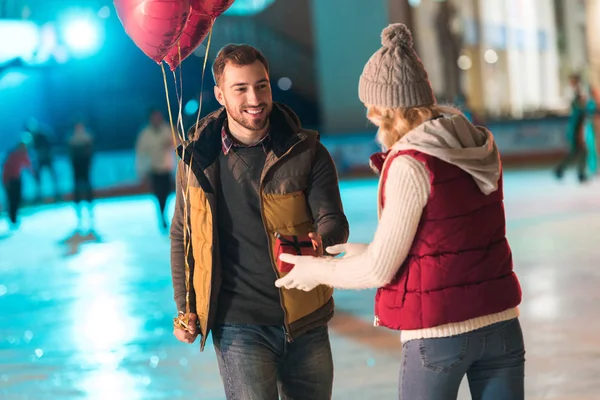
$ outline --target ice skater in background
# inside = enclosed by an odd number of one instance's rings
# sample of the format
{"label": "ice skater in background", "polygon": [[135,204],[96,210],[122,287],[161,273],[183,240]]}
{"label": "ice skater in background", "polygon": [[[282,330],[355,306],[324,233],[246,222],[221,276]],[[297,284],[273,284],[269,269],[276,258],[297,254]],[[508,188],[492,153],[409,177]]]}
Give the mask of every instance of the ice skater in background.
{"label": "ice skater in background", "polygon": [[486,128],[473,126],[459,111],[438,106],[424,67],[412,46],[412,36],[404,24],[393,24],[383,30],[382,47],[369,59],[360,78],[359,97],[367,108],[367,117],[379,128],[378,139],[388,151],[372,156],[372,164],[381,171],[379,187],[379,220],[373,241],[369,244],[345,244],[326,248],[330,254],[345,253],[343,258],[280,255],[280,259],[295,265],[290,273],[276,281],[276,286],[290,289],[309,290],[320,284],[349,289],[379,288],[375,297],[375,323],[399,331],[403,348],[400,362],[399,397],[403,399],[438,400],[456,399],[461,381],[467,375],[472,399],[524,399],[524,342],[518,317],[522,291],[513,269],[511,249],[505,235],[505,220],[500,157],[492,135]]}
{"label": "ice skater in background", "polygon": [[78,122],[74,127],[72,134],[68,140],[69,153],[73,174],[73,198],[78,220],[77,230],[82,232],[84,228],[83,217],[83,202],[87,203],[88,217],[88,232],[93,231],[93,191],[90,179],[90,171],[92,163],[93,151],[93,138],[82,122]]}
{"label": "ice skater in background", "polygon": [[562,179],[565,171],[573,161],[577,163],[578,180],[583,183],[588,180],[586,171],[587,163],[587,149],[584,136],[584,123],[586,119],[586,100],[583,92],[580,75],[574,73],[570,78],[570,83],[573,90],[574,94],[571,104],[571,113],[568,124],[567,133],[567,140],[570,147],[569,152],[566,156],[555,169],[555,174],[558,179]]}
{"label": "ice skater in background", "polygon": [[163,230],[167,230],[167,219],[165,215],[165,210],[167,201],[170,194],[173,189],[173,179],[175,164],[175,158],[173,136],[172,132],[168,124],[166,124],[160,111],[155,109],[150,112],[150,120],[148,126],[143,129],[140,134],[136,146],[136,158],[137,168],[139,176],[150,183],[151,190],[157,201],[160,225]]}
{"label": "ice skater in background", "polygon": [[37,186],[37,201],[41,202],[43,197],[42,192],[42,174],[44,170],[47,170],[50,176],[53,187],[55,201],[60,201],[61,197],[59,191],[58,177],[54,165],[54,155],[53,142],[48,128],[39,123],[36,119],[32,118],[27,122],[25,129],[31,136],[32,145],[34,150],[34,167],[33,171]]}
{"label": "ice skater in background", "polygon": [[31,162],[28,153],[26,144],[21,141],[13,150],[9,152],[3,166],[2,180],[6,194],[8,210],[8,214],[12,229],[18,228],[18,212],[20,208],[22,200],[22,175],[25,170],[32,171]]}
{"label": "ice skater in background", "polygon": [[596,143],[595,123],[600,115],[600,112],[598,108],[598,96],[597,89],[590,85],[588,89],[588,95],[586,105],[586,114],[584,124],[584,140],[587,151],[587,168],[591,176],[598,175],[598,153]]}

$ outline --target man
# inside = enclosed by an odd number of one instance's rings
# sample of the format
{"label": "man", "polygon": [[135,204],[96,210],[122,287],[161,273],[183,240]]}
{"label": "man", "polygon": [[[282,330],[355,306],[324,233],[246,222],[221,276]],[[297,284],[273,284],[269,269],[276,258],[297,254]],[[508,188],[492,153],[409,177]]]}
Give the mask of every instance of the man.
{"label": "man", "polygon": [[[317,132],[303,129],[295,113],[283,104],[273,103],[267,61],[257,49],[246,45],[227,45],[217,54],[213,67],[215,97],[223,107],[203,119],[191,133],[189,141],[177,149],[181,159],[178,170],[176,207],[171,230],[171,261],[175,298],[180,317],[176,319],[174,334],[181,342],[192,343],[200,334],[202,350],[211,329],[227,399],[264,400],[278,399],[278,392],[285,399],[330,399],[332,390],[333,368],[327,325],[333,314],[332,288],[320,286],[309,292],[276,289],[273,282],[281,275],[276,268],[273,250],[276,232],[283,235],[308,235],[322,247],[347,242],[348,224],[342,208],[335,166],[328,152],[318,140]],[[186,259],[189,263],[189,306],[192,313],[186,314]]]}
{"label": "man", "polygon": [[73,199],[78,220],[77,233],[84,230],[82,201],[87,202],[88,218],[88,233],[92,233],[93,229],[93,194],[92,185],[90,179],[90,173],[93,157],[93,150],[94,142],[93,137],[82,121],[75,123],[73,131],[68,140],[69,157],[71,162],[73,177]]}
{"label": "man", "polygon": [[152,109],[149,116],[150,120],[148,126],[144,128],[140,134],[136,145],[137,165],[138,175],[149,180],[152,192],[157,201],[159,221],[162,229],[166,230],[167,226],[167,221],[165,215],[165,210],[168,197],[172,189],[172,176],[175,162],[173,152],[174,147],[173,136],[171,129],[164,121],[162,114],[159,110]]}
{"label": "man", "polygon": [[569,81],[573,91],[573,99],[571,103],[571,113],[568,124],[567,139],[570,146],[569,152],[566,156],[555,169],[555,176],[559,179],[563,178],[565,171],[573,161],[577,161],[578,180],[582,183],[586,182],[588,178],[586,173],[587,149],[584,136],[584,124],[586,116],[586,100],[583,93],[580,76],[577,74],[571,74]]}
{"label": "man", "polygon": [[437,37],[438,47],[443,58],[442,67],[444,89],[443,96],[450,101],[456,98],[460,92],[461,73],[457,61],[463,48],[463,34],[460,14],[452,2],[448,1],[438,2],[438,10],[435,19],[435,30]]}
{"label": "man", "polygon": [[35,160],[33,172],[37,185],[37,196],[36,200],[41,203],[42,199],[42,171],[47,170],[50,176],[53,186],[55,201],[59,201],[61,197],[59,193],[58,177],[54,165],[54,154],[53,145],[49,129],[38,122],[35,118],[31,118],[26,124],[25,131],[30,134],[33,145]]}

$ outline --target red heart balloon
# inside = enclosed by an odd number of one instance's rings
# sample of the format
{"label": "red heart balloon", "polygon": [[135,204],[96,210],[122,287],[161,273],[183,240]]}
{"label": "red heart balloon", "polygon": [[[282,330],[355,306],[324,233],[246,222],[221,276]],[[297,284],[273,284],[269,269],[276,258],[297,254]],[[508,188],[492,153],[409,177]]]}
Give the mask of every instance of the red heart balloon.
{"label": "red heart balloon", "polygon": [[194,3],[197,3],[196,8],[200,8],[203,9],[205,13],[211,16],[216,19],[220,15],[224,12],[233,4],[234,0],[191,0],[192,6],[194,6]]}
{"label": "red heart balloon", "polygon": [[214,22],[214,18],[208,15],[202,10],[195,9],[192,4],[190,15],[184,29],[179,41],[179,45],[175,44],[169,51],[165,58],[165,60],[173,72],[181,62],[194,52],[196,48],[200,45],[207,35],[212,27]]}
{"label": "red heart balloon", "polygon": [[160,63],[179,39],[182,33],[190,12],[190,0],[114,0],[116,10],[126,32],[137,46],[149,57],[153,60]]}

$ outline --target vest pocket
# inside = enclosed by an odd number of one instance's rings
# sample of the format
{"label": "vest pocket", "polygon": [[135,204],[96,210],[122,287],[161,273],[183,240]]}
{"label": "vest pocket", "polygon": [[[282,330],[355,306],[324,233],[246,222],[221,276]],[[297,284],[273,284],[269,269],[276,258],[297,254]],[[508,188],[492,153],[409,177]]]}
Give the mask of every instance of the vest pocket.
{"label": "vest pocket", "polygon": [[397,302],[399,307],[403,307],[406,299],[408,289],[409,275],[410,269],[408,265],[402,267],[400,268],[404,268],[405,272],[401,275],[399,288],[400,287],[402,288],[401,292],[398,297]]}
{"label": "vest pocket", "polygon": [[[296,235],[301,236],[306,235],[313,230],[313,221],[304,192],[300,190],[291,193],[283,194],[262,193],[263,203],[264,222],[271,238],[271,249],[275,260],[275,242],[273,234],[277,232],[282,235]],[[282,291],[284,304],[286,310],[289,324],[297,321],[322,307],[331,295],[333,289],[321,285],[309,292],[305,292],[294,289]]]}
{"label": "vest pocket", "polygon": [[211,212],[205,193],[199,188],[189,187],[189,192],[187,197],[189,204],[189,218],[191,226],[191,237],[186,237],[191,243],[194,261],[194,267],[192,279],[193,287],[196,297],[196,309],[203,334],[207,330],[208,308],[210,300],[212,268],[213,259],[212,255],[213,241],[213,224]]}
{"label": "vest pocket", "polygon": [[189,187],[188,199],[189,205],[189,219],[192,227],[191,232],[193,238],[199,238],[207,243],[212,243],[212,217],[210,207],[206,196],[202,189],[193,187]]}
{"label": "vest pocket", "polygon": [[304,235],[310,232],[312,225],[312,216],[310,215],[305,195],[303,191],[297,191],[289,194],[263,194],[263,204],[265,220],[268,230],[272,233],[276,231],[283,235]]}
{"label": "vest pocket", "polygon": [[189,186],[188,189],[188,193],[187,197],[191,207],[200,210],[206,210],[206,206],[205,202],[207,201],[204,191],[200,188]]}
{"label": "vest pocket", "polygon": [[408,287],[408,272],[403,272],[398,278],[387,285],[378,289],[377,294],[382,306],[389,309],[400,308],[404,306],[406,299]]}
{"label": "vest pocket", "polygon": [[333,288],[330,287],[325,285],[320,285],[318,286],[317,286],[316,290],[318,294],[319,303],[323,305],[325,305],[333,295]]}

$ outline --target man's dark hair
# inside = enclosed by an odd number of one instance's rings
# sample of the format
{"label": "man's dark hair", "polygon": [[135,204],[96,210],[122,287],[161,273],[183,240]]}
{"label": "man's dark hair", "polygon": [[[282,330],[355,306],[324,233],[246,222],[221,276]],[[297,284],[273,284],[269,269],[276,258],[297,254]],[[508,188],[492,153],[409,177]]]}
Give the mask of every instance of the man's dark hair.
{"label": "man's dark hair", "polygon": [[147,115],[148,117],[152,117],[155,113],[160,113],[162,116],[162,111],[157,107],[153,106],[149,108],[148,107]]}
{"label": "man's dark hair", "polygon": [[572,73],[569,75],[569,79],[574,81],[578,83],[582,82],[581,81],[581,75],[578,73]]}
{"label": "man's dark hair", "polygon": [[218,86],[227,63],[231,63],[238,66],[243,66],[252,64],[257,61],[260,61],[265,67],[267,74],[269,74],[269,68],[267,60],[259,50],[249,45],[243,44],[228,44],[219,51],[215,59],[212,67],[213,77],[216,85]]}

